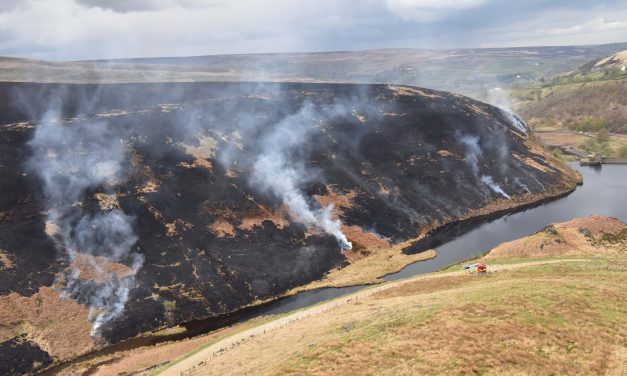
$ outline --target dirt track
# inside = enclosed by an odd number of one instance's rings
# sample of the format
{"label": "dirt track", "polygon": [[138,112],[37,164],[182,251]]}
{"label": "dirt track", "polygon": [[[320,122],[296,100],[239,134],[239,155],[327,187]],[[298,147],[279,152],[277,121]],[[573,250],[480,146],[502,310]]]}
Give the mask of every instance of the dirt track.
{"label": "dirt track", "polygon": [[[413,277],[403,280],[383,284],[340,297],[325,303],[319,304],[307,309],[301,310],[253,328],[248,329],[225,338],[178,362],[160,372],[159,375],[184,375],[189,370],[199,365],[204,365],[225,352],[250,338],[262,335],[269,331],[288,325],[292,323],[329,310],[344,304],[361,299],[382,291],[397,287],[404,284],[420,280],[455,276],[465,272],[455,271]],[[581,259],[559,259],[504,265],[497,265],[489,266],[489,272],[495,272],[522,268],[535,265],[548,264],[563,262],[582,261]]]}

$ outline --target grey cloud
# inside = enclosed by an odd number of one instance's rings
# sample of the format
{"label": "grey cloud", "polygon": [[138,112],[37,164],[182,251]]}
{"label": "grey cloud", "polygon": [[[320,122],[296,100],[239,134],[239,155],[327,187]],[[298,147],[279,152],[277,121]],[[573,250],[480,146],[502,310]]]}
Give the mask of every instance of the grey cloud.
{"label": "grey cloud", "polygon": [[132,1],[124,0],[77,0],[77,3],[86,7],[92,7],[115,11],[121,13],[162,10],[175,7],[179,7],[193,9],[197,9],[215,5],[215,1],[197,0],[136,0]]}
{"label": "grey cloud", "polygon": [[[598,44],[625,41],[627,33],[627,3],[617,0],[594,2],[579,0],[529,0],[521,3],[504,0],[465,0],[460,7],[448,1],[449,6],[440,6],[436,0],[366,0],[357,3],[347,0],[303,1],[269,0],[262,2],[254,0],[225,1],[221,0],[46,0],[15,2],[0,0],[0,55],[70,60],[156,56],[181,56],[236,53],[329,51],[393,47],[414,48],[459,48],[549,45]],[[413,16],[402,16],[403,6],[414,10]],[[429,18],[414,17],[421,13],[429,12]],[[398,5],[391,9],[390,2]]]}
{"label": "grey cloud", "polygon": [[17,8],[24,5],[24,2],[20,2],[13,0],[0,0],[0,13],[12,11]]}

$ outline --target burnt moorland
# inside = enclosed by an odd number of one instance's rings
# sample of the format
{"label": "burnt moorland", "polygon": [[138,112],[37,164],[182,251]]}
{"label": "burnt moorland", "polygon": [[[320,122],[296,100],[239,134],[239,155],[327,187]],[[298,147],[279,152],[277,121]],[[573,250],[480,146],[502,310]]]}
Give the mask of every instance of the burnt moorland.
{"label": "burnt moorland", "polygon": [[[388,246],[415,239],[448,223],[513,208],[573,190],[576,177],[535,144],[520,120],[494,107],[459,95],[425,89],[379,85],[272,83],[66,84],[0,83],[0,294],[0,369],[4,372],[28,373],[151,330],[228,313],[280,295]],[[342,235],[353,245],[342,253]]]}

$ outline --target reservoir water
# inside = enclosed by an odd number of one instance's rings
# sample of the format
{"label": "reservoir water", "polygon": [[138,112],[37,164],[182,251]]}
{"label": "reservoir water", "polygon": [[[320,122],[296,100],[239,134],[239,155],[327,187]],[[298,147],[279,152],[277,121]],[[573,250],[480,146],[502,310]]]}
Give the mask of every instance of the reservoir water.
{"label": "reservoir water", "polygon": [[582,167],[575,164],[570,166],[582,172],[584,184],[567,196],[524,211],[509,214],[491,221],[482,223],[474,229],[463,234],[459,234],[454,231],[443,235],[442,244],[437,247],[438,256],[433,259],[412,264],[397,273],[386,276],[385,280],[393,280],[405,278],[413,275],[432,272],[464,259],[479,255],[503,242],[514,240],[536,232],[552,223],[561,222],[580,217],[596,214],[615,217],[627,223],[627,165],[604,165],[600,167]]}

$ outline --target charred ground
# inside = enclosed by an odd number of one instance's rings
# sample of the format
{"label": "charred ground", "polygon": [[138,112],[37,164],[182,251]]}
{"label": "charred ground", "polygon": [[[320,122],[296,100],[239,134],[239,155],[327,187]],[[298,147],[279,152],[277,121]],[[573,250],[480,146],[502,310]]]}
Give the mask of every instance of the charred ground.
{"label": "charred ground", "polygon": [[[546,154],[500,109],[461,96],[423,89],[382,85],[214,83],[170,84],[108,84],[98,85],[0,84],[0,268],[0,351],[21,352],[22,359],[34,359],[31,364],[3,370],[21,372],[46,366],[156,328],[232,312],[321,278],[326,272],[391,245],[414,239],[441,225],[483,213],[521,205],[571,190],[576,179]],[[134,217],[133,228],[138,238],[132,249],[145,257],[122,315],[106,323],[95,340],[85,343],[88,332],[88,295],[105,284],[94,271],[70,259],[49,236],[51,224],[46,222],[47,203],[40,181],[28,162],[34,150],[28,145],[38,124],[56,102],[57,119],[71,129],[81,124],[107,128],[110,135],[125,146],[125,179],[88,190],[78,205],[88,214],[118,209]],[[301,172],[298,189],[314,209],[332,201],[343,230],[354,244],[354,250],[342,255],[335,238],[293,221],[282,201],[250,177],[255,167],[252,162],[266,151],[261,141],[288,119],[291,127],[302,127],[299,140],[282,155]],[[52,323],[61,303],[83,325],[78,329],[69,325],[62,340],[40,329]],[[60,272],[80,268],[80,286],[65,302],[51,299],[49,286],[64,290]],[[128,267],[123,260],[120,264],[104,266],[120,274]],[[488,185],[486,177],[513,199],[509,200]],[[72,351],[58,349],[65,346],[74,347]]]}

